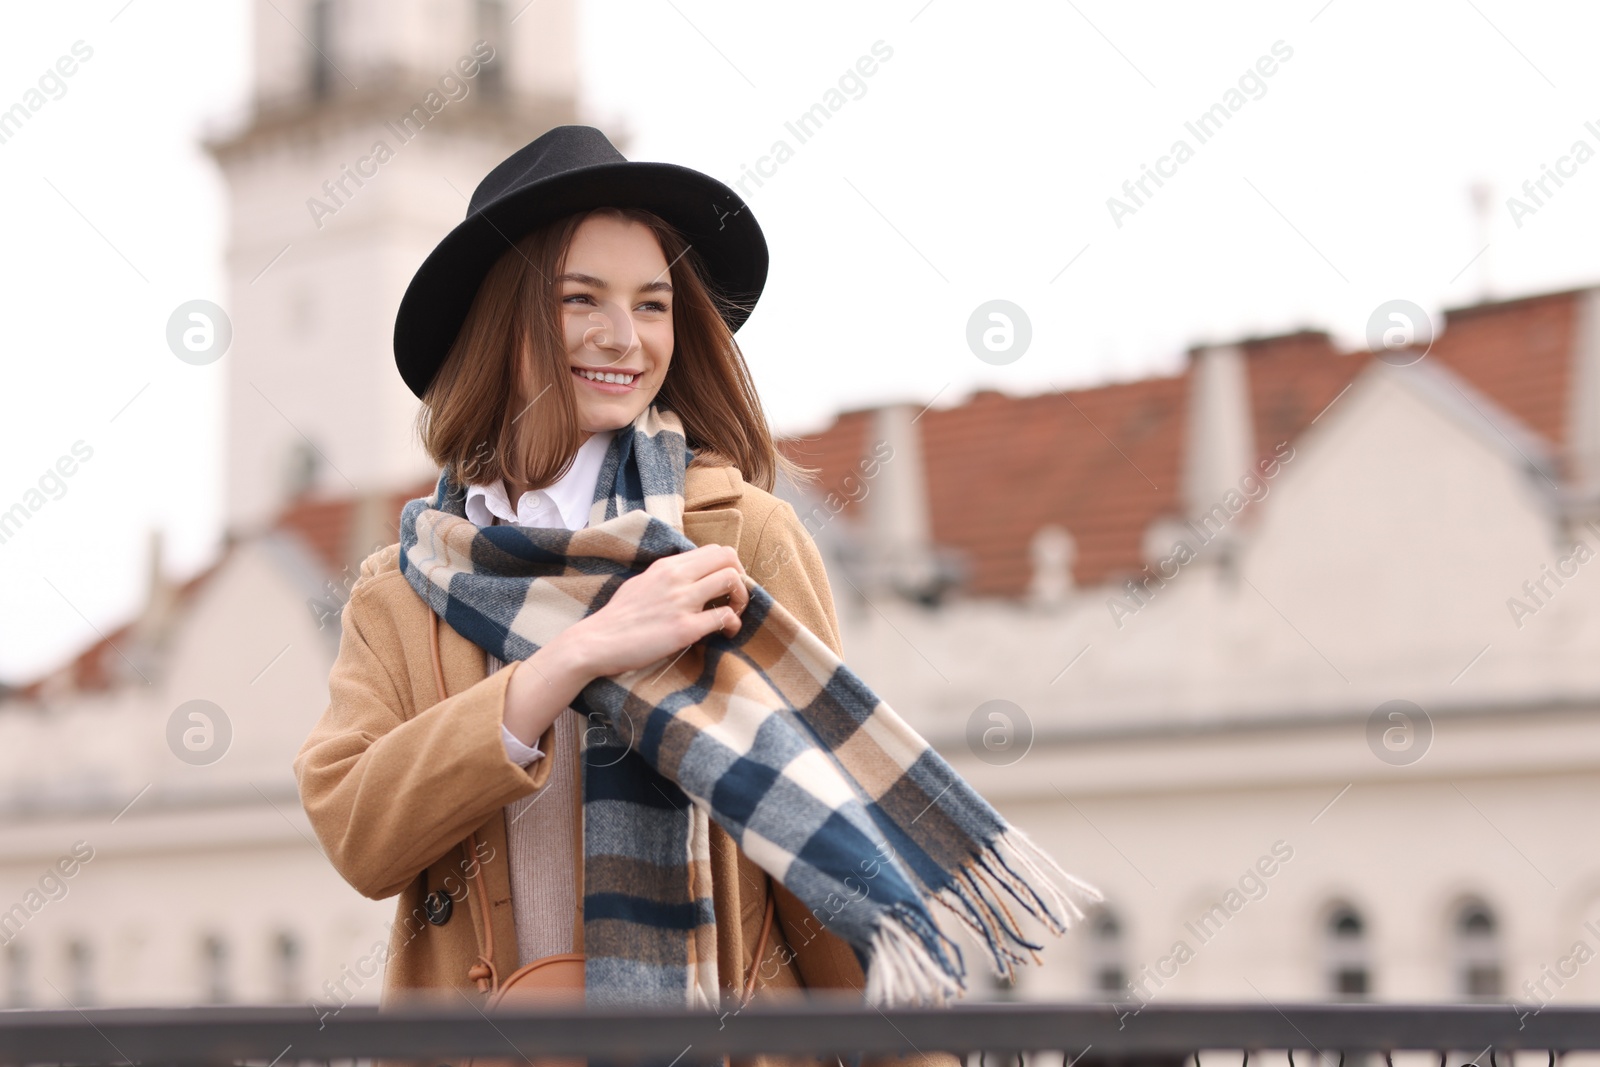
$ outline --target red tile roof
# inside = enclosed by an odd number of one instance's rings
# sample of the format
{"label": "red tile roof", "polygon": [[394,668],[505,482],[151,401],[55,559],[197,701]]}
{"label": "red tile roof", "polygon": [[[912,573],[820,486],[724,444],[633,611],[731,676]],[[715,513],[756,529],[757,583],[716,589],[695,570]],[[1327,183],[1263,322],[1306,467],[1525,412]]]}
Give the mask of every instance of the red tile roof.
{"label": "red tile roof", "polygon": [[1325,333],[1310,331],[1278,338],[1243,342],[1248,361],[1254,436],[1259,457],[1271,456],[1279,443],[1294,440],[1328,409],[1372,358],[1369,352],[1340,353]]}
{"label": "red tile roof", "polygon": [[[1187,374],[1021,398],[983,390],[956,408],[926,411],[918,420],[926,472],[932,537],[937,544],[961,550],[969,564],[967,592],[978,596],[1016,596],[1025,591],[1031,569],[1029,542],[1039,526],[1052,523],[1067,527],[1076,542],[1075,580],[1087,585],[1142,568],[1143,534],[1152,521],[1180,511],[1180,477],[1188,384]],[[1258,448],[1265,457],[1277,442],[1300,433],[1348,383],[1365,359],[1338,355],[1325,333],[1306,332],[1242,343],[1249,361]],[[851,412],[822,433],[782,442],[786,451],[822,467],[818,489],[835,488],[862,454],[868,412]]]}
{"label": "red tile roof", "polygon": [[1447,311],[1445,326],[1427,358],[1437,359],[1494,400],[1560,451],[1568,442],[1566,409],[1580,290],[1542,295],[1510,301]]}
{"label": "red tile roof", "polygon": [[1184,423],[1184,379],[1171,377],[1014,399],[989,391],[956,408],[929,412],[919,421],[929,479],[928,494],[932,537],[936,543],[963,551],[969,566],[966,590],[973,595],[1017,595],[1025,590],[1031,568],[1029,542],[1039,526],[1052,522],[1068,528],[1077,543],[1076,578],[1082,583],[1139,566],[1143,531],[1152,519],[1175,508],[1178,497],[1180,446]]}
{"label": "red tile roof", "polygon": [[[331,575],[356,562],[348,558],[353,546],[354,524],[357,518],[356,499],[351,497],[333,498],[311,498],[303,497],[290,505],[279,517],[274,525],[276,529],[296,535],[325,566]],[[389,544],[399,541],[398,524],[401,510],[410,499],[433,495],[438,478],[431,478],[408,488],[388,493],[382,501],[382,513],[386,518],[385,535]]]}
{"label": "red tile roof", "polygon": [[[1037,528],[1049,522],[1067,527],[1078,545],[1073,577],[1082,586],[1140,571],[1145,533],[1153,520],[1178,514],[1188,383],[1188,369],[1178,376],[1018,398],[983,390],[953,409],[927,411],[919,420],[933,541],[964,553],[970,566],[966,592],[978,596],[1018,596],[1025,592],[1031,569],[1029,543]],[[1558,448],[1566,441],[1565,412],[1578,290],[1453,310],[1428,357],[1461,375]],[[1256,450],[1264,459],[1281,442],[1299,436],[1338,398],[1373,357],[1369,352],[1340,353],[1325,333],[1310,331],[1238,342],[1247,355]],[[818,489],[836,488],[862,453],[871,412],[850,412],[821,432],[780,443],[786,451],[822,467]]]}

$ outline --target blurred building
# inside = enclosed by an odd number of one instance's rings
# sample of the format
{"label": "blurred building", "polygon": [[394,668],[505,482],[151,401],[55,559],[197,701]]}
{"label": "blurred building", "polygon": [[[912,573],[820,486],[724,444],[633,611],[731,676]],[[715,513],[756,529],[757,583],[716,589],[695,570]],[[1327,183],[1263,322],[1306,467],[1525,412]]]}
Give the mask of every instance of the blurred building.
{"label": "blurred building", "polygon": [[[826,553],[850,665],[1071,871],[1106,890],[1107,901],[1014,990],[979,987],[980,996],[1517,999],[1530,1005],[1600,996],[1600,863],[1574,830],[1600,813],[1600,660],[1592,654],[1600,629],[1600,447],[1600,289],[1456,309],[1428,352],[1344,353],[1315,331],[1196,349],[1181,375],[1021,398],[984,391],[949,409],[902,403],[843,414],[827,430],[784,447],[821,471],[814,485],[783,490]],[[432,489],[435,476],[409,436],[416,403],[393,373],[389,333],[403,286],[489,167],[546,126],[578,119],[571,3],[346,3],[257,4],[257,100],[246,122],[210,144],[233,190],[227,550],[209,570],[175,587],[152,543],[150,599],[141,616],[0,704],[5,817],[0,826],[0,978],[8,1005],[377,1000],[374,946],[386,943],[394,902],[362,899],[328,866],[301,811],[289,763],[325,704],[340,612],[361,557],[393,540],[401,504]]]}
{"label": "blurred building", "polygon": [[0,704],[0,754],[7,791],[0,801],[0,1004],[50,1007],[224,1001],[377,1001],[372,948],[385,942],[395,903],[357,896],[327,863],[301,809],[290,761],[327,702],[327,675],[338,645],[339,614],[362,557],[395,539],[400,503],[434,484],[410,430],[417,403],[395,373],[390,338],[399,297],[421,259],[466,213],[468,197],[485,171],[547,127],[577,121],[576,5],[570,0],[511,5],[497,0],[274,0],[253,3],[254,92],[248,111],[207,142],[231,190],[228,308],[235,339],[227,354],[227,549],[209,569],[179,586],[164,576],[159,540],[151,542],[149,602],[140,617]]}
{"label": "blurred building", "polygon": [[1024,973],[1016,996],[1091,993],[1136,1002],[1194,996],[1252,1001],[1344,995],[1402,999],[1503,998],[1529,1006],[1600,997],[1600,859],[1578,830],[1600,816],[1600,546],[1600,290],[1582,290],[1454,310],[1430,349],[1343,353],[1317,331],[1195,349],[1181,375],[1023,398],[983,392],[948,410],[910,405],[850,413],[789,451],[822,470],[818,488],[800,510],[833,561],[847,660],[1061,863],[1106,891],[1107,903],[1048,967]]}

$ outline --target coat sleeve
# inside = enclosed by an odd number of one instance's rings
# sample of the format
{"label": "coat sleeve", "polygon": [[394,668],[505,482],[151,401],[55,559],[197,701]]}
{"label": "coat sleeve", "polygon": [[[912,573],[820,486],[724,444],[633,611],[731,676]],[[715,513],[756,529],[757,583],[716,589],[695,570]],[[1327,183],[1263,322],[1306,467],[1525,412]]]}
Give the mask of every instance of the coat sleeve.
{"label": "coat sleeve", "polygon": [[843,654],[834,604],[825,566],[814,541],[789,503],[779,499],[759,527],[751,561],[746,564],[747,573],[842,659]]}
{"label": "coat sleeve", "polygon": [[509,758],[501,734],[506,690],[516,664],[510,664],[469,687],[419,711],[413,708],[402,649],[417,647],[421,620],[433,621],[429,613],[397,620],[370,588],[358,583],[343,611],[339,653],[329,675],[329,704],[293,761],[302,804],[331,864],[355,889],[373,900],[391,897],[505,804],[536,791],[549,774],[550,761],[537,759],[526,769]]}

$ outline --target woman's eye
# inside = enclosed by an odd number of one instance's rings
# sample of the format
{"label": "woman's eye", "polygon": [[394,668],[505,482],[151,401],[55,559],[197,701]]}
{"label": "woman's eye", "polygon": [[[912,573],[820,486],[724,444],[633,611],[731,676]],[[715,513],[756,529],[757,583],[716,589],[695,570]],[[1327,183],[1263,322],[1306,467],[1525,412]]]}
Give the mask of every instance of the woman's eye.
{"label": "woman's eye", "polygon": [[[647,301],[639,307],[662,314],[670,312],[670,308],[667,303],[660,301]],[[562,299],[563,304],[575,301],[581,301],[593,304],[595,300],[587,294],[580,293],[568,295]]]}

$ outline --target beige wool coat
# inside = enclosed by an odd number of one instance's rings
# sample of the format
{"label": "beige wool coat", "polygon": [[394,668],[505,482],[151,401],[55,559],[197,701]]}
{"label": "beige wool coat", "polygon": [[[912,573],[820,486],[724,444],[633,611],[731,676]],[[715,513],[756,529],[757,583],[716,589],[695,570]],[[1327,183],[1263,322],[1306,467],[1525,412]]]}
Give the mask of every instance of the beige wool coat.
{"label": "beige wool coat", "polygon": [[[461,992],[480,1006],[487,999],[467,974],[479,955],[477,931],[484,927],[478,895],[466,879],[475,865],[487,890],[492,956],[502,979],[517,967],[518,955],[507,854],[506,805],[541,788],[550,773],[548,757],[521,768],[505,752],[500,729],[512,663],[488,675],[486,653],[436,617],[399,571],[397,543],[368,556],[343,610],[340,648],[329,679],[330,702],[293,761],[303,807],[331,863],[351,886],[372,900],[400,895],[386,957],[381,1002],[387,1008],[412,995]],[[726,991],[741,990],[753,970],[757,1001],[799,989],[860,990],[865,978],[851,949],[823,928],[796,896],[761,871],[713,821],[711,846],[719,976]],[[748,574],[842,658],[836,615],[822,559],[791,505],[745,481],[736,467],[694,464],[687,470],[683,533],[697,545],[716,543],[735,547]],[[439,926],[425,920],[424,887],[452,898],[451,918]],[[437,699],[428,627],[437,626],[446,698]],[[753,959],[771,886],[776,914],[761,961]],[[936,1053],[915,1062],[953,1067],[955,1058]],[[478,843],[475,864],[466,841],[475,830]],[[552,728],[539,747],[554,752]],[[763,1058],[765,1064],[804,1062]]]}

